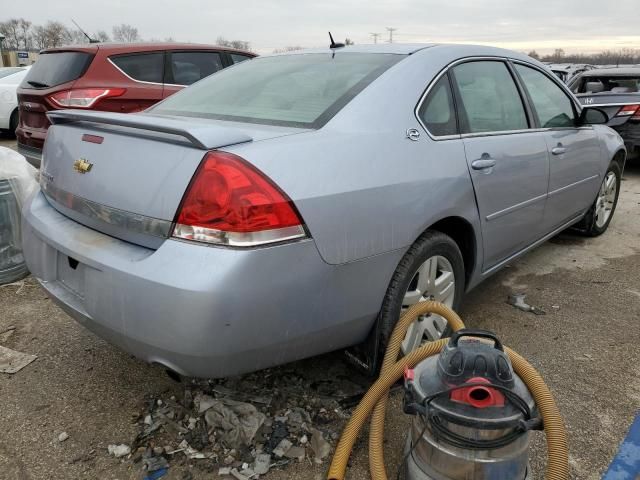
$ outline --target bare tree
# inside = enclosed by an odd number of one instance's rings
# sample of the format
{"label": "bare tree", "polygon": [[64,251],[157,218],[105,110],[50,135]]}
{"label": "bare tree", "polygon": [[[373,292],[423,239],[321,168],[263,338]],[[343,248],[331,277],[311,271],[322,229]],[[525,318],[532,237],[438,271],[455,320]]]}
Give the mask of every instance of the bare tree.
{"label": "bare tree", "polygon": [[216,44],[222,46],[233,48],[240,50],[250,51],[250,42],[246,41],[238,40],[228,40],[220,35],[216,40]]}
{"label": "bare tree", "polygon": [[99,30],[93,34],[92,38],[99,41],[100,42],[110,42],[111,40],[107,32],[103,30]]}
{"label": "bare tree", "polygon": [[48,34],[47,30],[44,26],[40,25],[36,25],[33,29],[32,36],[32,40],[36,47],[40,50],[44,49],[48,47]]}
{"label": "bare tree", "polygon": [[130,25],[126,24],[121,24],[113,27],[112,32],[114,41],[118,42],[129,43],[139,42],[141,39],[138,32],[138,29]]}
{"label": "bare tree", "polygon": [[540,56],[536,50],[533,50],[528,53],[528,56],[537,60],[540,60],[541,57]]}
{"label": "bare tree", "polygon": [[61,46],[62,45],[69,42],[69,32],[67,28],[62,23],[55,21],[50,21],[45,25],[46,35],[46,48]]}
{"label": "bare tree", "polygon": [[346,46],[350,45],[354,45],[355,44],[354,41],[349,38],[346,38],[345,40],[345,44]]}
{"label": "bare tree", "polygon": [[75,45],[89,43],[89,41],[82,31],[78,29],[69,29],[67,32],[67,36],[66,41],[71,44],[77,44]]}
{"label": "bare tree", "polygon": [[302,46],[287,46],[278,49],[274,49],[273,53],[285,53],[300,50],[304,49],[303,48]]}
{"label": "bare tree", "polygon": [[31,40],[31,31],[32,22],[28,21],[23,18],[19,18],[19,27],[21,35],[22,44],[23,50],[30,50],[32,45]]}
{"label": "bare tree", "polygon": [[20,19],[14,19],[10,19],[4,22],[0,23],[0,32],[5,38],[3,44],[6,49],[13,50],[18,50],[20,45],[21,35],[20,23]]}

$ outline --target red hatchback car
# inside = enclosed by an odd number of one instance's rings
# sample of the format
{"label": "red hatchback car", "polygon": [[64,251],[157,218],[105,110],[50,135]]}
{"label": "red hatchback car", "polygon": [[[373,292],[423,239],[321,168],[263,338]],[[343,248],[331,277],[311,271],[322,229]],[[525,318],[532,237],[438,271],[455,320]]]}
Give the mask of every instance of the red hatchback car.
{"label": "red hatchback car", "polygon": [[226,67],[253,57],[253,53],[209,45],[156,43],[152,44],[96,44],[48,49],[41,52],[39,58],[18,89],[20,120],[16,131],[19,152],[24,155],[31,164],[39,168],[42,156],[42,149],[50,123],[46,116],[46,111],[70,108],[77,108],[129,113],[143,110],[183,88]]}

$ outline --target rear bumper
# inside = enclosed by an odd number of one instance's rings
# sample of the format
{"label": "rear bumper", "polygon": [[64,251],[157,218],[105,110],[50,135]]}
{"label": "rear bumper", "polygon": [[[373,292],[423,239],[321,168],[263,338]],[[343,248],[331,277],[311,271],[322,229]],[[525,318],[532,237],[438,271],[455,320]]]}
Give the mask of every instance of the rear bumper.
{"label": "rear bumper", "polygon": [[[260,369],[352,345],[364,340],[378,312],[390,277],[402,253],[395,252],[340,266],[327,265],[321,258],[312,240],[259,249],[237,250],[204,246],[168,239],[156,251],[118,240],[85,227],[65,217],[51,207],[42,194],[38,193],[23,211],[23,247],[29,269],[57,303],[72,317],[96,334],[145,361],[164,365],[182,374],[203,377],[222,377]],[[69,257],[79,262],[75,270],[70,268]]]}
{"label": "rear bumper", "polygon": [[42,161],[42,150],[43,149],[22,144],[23,143],[18,143],[18,152],[24,156],[30,164],[36,168],[40,168]]}

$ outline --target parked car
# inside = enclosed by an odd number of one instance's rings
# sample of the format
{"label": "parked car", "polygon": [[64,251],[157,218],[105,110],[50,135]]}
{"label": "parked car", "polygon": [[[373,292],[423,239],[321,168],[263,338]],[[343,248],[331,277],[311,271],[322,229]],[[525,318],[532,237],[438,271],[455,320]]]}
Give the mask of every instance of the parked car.
{"label": "parked car", "polygon": [[129,113],[143,110],[183,88],[223,68],[253,57],[253,53],[209,45],[170,43],[139,44],[96,44],[48,49],[41,52],[39,58],[19,88],[18,93],[21,116],[17,131],[18,149],[33,166],[40,167],[43,144],[50,124],[46,116],[47,111],[71,108]]}
{"label": "parked car", "polygon": [[[296,52],[254,59],[218,73],[141,113],[129,115],[75,110],[48,112],[52,124],[45,147],[40,191],[23,210],[23,243],[28,266],[53,300],[83,325],[134,355],[183,374],[208,377],[233,375],[359,344],[360,363],[373,370],[402,308],[433,298],[457,309],[466,293],[509,262],[567,228],[575,225],[592,237],[606,231],[615,210],[625,158],[624,143],[611,128],[593,123],[607,122],[604,112],[581,107],[567,87],[541,64],[519,53],[480,46],[383,44]],[[444,319],[427,315],[414,323],[403,342],[405,353],[446,332]]]}
{"label": "parked car", "polygon": [[17,94],[16,92],[19,85],[24,78],[30,67],[5,67],[0,69],[0,130],[9,132],[13,134],[17,128],[19,115],[18,108]]}
{"label": "parked car", "polygon": [[627,67],[600,69],[586,72],[576,78],[570,83],[570,87],[583,105],[599,107],[607,113],[610,119],[608,125],[619,133],[625,142],[630,158],[638,158],[640,154],[640,67]]}
{"label": "parked car", "polygon": [[580,64],[564,63],[562,64],[548,64],[549,69],[559,78],[565,83],[569,83],[575,76],[587,71],[594,69],[595,67],[591,65],[587,64]]}

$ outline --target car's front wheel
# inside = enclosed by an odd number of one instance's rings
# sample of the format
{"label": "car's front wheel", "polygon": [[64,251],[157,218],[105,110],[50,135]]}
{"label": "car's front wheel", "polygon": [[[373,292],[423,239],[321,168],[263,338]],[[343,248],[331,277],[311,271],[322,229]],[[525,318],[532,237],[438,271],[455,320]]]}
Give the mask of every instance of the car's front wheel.
{"label": "car's front wheel", "polygon": [[[384,355],[389,338],[402,312],[414,304],[430,300],[439,301],[454,309],[460,305],[464,291],[465,281],[465,272],[462,254],[456,242],[445,234],[434,231],[428,231],[415,242],[404,256],[397,268],[389,285],[378,320],[378,358]],[[433,341],[450,334],[450,330],[445,319],[436,315],[426,315],[417,319],[409,328],[402,344],[402,354],[405,355],[419,347],[427,341]]]}
{"label": "car's front wheel", "polygon": [[614,161],[609,166],[595,200],[591,207],[578,227],[584,234],[594,237],[603,234],[607,229],[613,217],[617,204],[619,195],[621,178],[621,170],[619,164]]}

